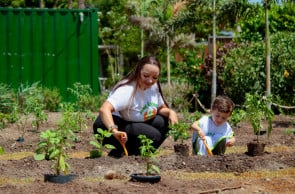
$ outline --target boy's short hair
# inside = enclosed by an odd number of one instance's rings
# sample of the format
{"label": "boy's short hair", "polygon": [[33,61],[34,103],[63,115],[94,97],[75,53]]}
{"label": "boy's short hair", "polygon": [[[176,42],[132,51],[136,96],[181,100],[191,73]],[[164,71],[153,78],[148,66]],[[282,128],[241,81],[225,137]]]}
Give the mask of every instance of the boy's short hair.
{"label": "boy's short hair", "polygon": [[235,105],[234,104],[233,102],[229,97],[225,96],[217,96],[214,100],[211,106],[211,109],[214,110],[218,110],[219,112],[226,113],[232,113]]}

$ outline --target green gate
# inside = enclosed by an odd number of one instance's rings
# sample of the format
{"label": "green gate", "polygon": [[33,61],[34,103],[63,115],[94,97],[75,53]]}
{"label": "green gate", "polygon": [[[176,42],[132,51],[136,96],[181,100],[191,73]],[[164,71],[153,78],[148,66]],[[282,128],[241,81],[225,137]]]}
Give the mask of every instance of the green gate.
{"label": "green gate", "polygon": [[67,88],[72,87],[74,82],[79,82],[82,84],[89,84],[93,90],[94,93],[98,93],[99,89],[98,76],[99,78],[98,57],[98,23],[97,10],[93,9],[79,9],[74,10],[64,9],[56,9],[0,8],[0,82],[9,84],[13,88],[18,88],[20,84],[31,84],[39,81],[42,86],[50,88],[57,87],[65,101],[70,100],[67,92]]}

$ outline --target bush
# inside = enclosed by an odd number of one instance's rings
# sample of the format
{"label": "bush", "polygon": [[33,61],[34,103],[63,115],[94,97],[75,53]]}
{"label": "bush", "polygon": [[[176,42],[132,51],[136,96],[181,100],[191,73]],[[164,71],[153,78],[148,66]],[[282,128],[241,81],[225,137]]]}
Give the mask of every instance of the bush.
{"label": "bush", "polygon": [[7,85],[3,83],[0,83],[0,113],[7,113],[7,114],[12,112],[13,111],[13,107],[15,103],[16,99],[16,95],[14,91]]}
{"label": "bush", "polygon": [[59,104],[61,103],[62,98],[60,94],[58,89],[56,88],[51,89],[47,88],[44,88],[43,91],[43,95],[45,107],[46,110],[53,112],[58,111]]}
{"label": "bush", "polygon": [[176,110],[174,111],[182,112],[180,111],[189,110],[192,106],[193,105],[189,102],[191,94],[193,94],[194,91],[192,86],[187,83],[177,82],[172,82],[170,91],[169,93],[169,89],[168,84],[161,84],[161,86],[164,97],[167,101],[170,106]]}
{"label": "bush", "polygon": [[[225,63],[224,70],[220,76],[224,83],[224,87],[225,93],[235,100],[235,103],[243,104],[245,97],[245,93],[254,93],[256,92],[261,93],[265,92],[266,79],[265,66],[265,52],[264,41],[253,43],[243,44],[238,48],[232,50],[225,58]],[[281,100],[282,105],[294,105],[295,103],[295,59],[294,52],[295,54],[295,33],[277,33],[271,37],[271,45],[272,49],[271,56],[271,92],[273,96]]]}

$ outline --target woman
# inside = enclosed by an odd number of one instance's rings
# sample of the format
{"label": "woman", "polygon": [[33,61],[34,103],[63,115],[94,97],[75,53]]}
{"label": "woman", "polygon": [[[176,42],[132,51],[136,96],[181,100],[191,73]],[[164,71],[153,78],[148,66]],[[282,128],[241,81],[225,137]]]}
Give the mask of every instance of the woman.
{"label": "woman", "polygon": [[129,155],[140,155],[139,147],[141,146],[138,136],[142,134],[153,140],[153,147],[158,148],[163,142],[169,129],[168,126],[169,122],[173,124],[178,122],[178,120],[176,112],[169,108],[163,96],[159,82],[160,71],[161,69],[159,61],[155,57],[147,56],[140,60],[132,71],[114,86],[108,98],[103,104],[100,109],[99,114],[93,125],[94,133],[97,133],[97,128],[101,128],[105,130],[109,130],[113,135],[109,138],[105,139],[104,144],[113,144],[116,148],[109,153],[109,156],[119,158],[123,156],[123,149],[121,145],[125,143],[128,151]]}

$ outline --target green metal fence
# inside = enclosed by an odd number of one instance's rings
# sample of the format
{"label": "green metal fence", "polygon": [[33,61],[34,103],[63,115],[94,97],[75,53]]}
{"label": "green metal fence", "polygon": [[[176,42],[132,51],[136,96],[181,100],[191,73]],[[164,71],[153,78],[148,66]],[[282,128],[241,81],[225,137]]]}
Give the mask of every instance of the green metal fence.
{"label": "green metal fence", "polygon": [[21,83],[26,84],[31,84],[38,81],[42,86],[50,88],[54,87],[58,88],[65,101],[70,100],[67,92],[67,88],[72,87],[74,82],[79,82],[83,84],[89,84],[92,88],[94,93],[99,92],[98,74],[99,76],[98,57],[98,25],[97,10],[93,9],[78,10],[60,9],[54,9],[0,8],[0,82],[9,84],[13,88],[18,88]]}

